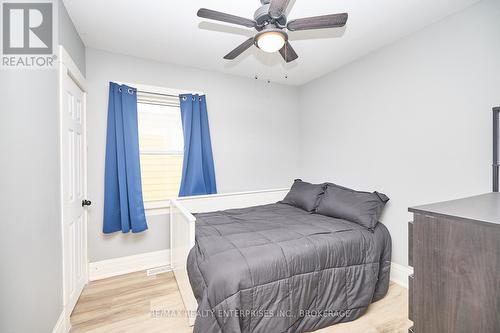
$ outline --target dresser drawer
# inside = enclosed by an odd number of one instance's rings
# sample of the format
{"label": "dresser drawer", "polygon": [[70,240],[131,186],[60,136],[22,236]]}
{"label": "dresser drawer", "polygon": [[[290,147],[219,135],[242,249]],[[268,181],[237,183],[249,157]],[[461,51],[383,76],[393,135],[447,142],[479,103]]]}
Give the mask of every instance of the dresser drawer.
{"label": "dresser drawer", "polygon": [[414,225],[413,221],[409,221],[411,222],[408,222],[408,264],[409,266],[413,267],[413,223]]}
{"label": "dresser drawer", "polygon": [[413,286],[414,282],[414,275],[412,274],[413,275],[409,275],[408,280],[408,317],[411,321],[415,320],[413,318],[413,313],[414,305],[413,307],[414,298],[413,296],[414,290]]}

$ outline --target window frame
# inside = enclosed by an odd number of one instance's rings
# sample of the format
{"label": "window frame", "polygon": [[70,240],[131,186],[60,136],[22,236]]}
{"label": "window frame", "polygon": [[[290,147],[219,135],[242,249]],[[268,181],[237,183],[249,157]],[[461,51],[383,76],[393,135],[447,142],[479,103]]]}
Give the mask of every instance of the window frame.
{"label": "window frame", "polygon": [[[152,93],[162,94],[169,95],[179,95],[187,93],[202,95],[207,95],[206,93],[197,91],[193,89],[177,89],[165,87],[129,82],[125,82],[113,81],[121,85],[125,85],[138,89],[136,90]],[[152,201],[144,202],[144,208],[147,216],[156,215],[162,215],[170,213],[170,200],[161,200],[159,201]],[[182,156],[183,152],[180,153]],[[161,154],[166,154],[162,152]]]}

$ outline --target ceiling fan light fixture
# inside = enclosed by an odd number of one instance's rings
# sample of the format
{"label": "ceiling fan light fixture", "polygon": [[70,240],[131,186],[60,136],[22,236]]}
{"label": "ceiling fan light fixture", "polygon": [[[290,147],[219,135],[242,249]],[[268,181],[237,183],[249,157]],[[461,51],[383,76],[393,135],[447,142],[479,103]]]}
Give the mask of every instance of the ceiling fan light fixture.
{"label": "ceiling fan light fixture", "polygon": [[299,57],[288,40],[288,35],[286,31],[294,31],[336,28],[342,27],[346,25],[348,18],[348,13],[332,14],[310,17],[301,18],[289,21],[286,14],[291,0],[260,0],[262,5],[254,12],[254,19],[250,19],[226,13],[204,8],[200,8],[197,13],[197,16],[202,18],[239,25],[255,29],[258,33],[254,36],[250,37],[223,57],[227,60],[233,60],[251,47],[255,46],[266,52],[270,53],[279,52],[284,60],[288,63],[294,61]]}
{"label": "ceiling fan light fixture", "polygon": [[272,53],[276,52],[282,49],[285,44],[286,40],[285,35],[280,31],[267,31],[263,32],[256,37],[257,46],[265,52]]}

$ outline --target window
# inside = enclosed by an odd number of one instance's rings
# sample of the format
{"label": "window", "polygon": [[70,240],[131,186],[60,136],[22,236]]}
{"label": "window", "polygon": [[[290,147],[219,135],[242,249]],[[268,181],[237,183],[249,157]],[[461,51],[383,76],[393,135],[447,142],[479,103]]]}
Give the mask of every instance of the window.
{"label": "window", "polygon": [[161,94],[142,92],[138,91],[138,115],[139,143],[143,196],[144,202],[163,201],[178,196],[181,181],[183,157],[183,134],[178,97]]}

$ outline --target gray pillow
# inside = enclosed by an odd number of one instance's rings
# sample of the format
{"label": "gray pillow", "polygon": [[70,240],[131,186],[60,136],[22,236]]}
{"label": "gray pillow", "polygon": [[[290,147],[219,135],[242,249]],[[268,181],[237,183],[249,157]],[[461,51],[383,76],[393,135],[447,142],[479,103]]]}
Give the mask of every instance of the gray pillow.
{"label": "gray pillow", "polygon": [[296,179],[293,184],[289,192],[281,203],[289,204],[307,211],[311,212],[315,210],[319,202],[321,196],[324,192],[324,184],[313,184],[305,182],[299,179]]}
{"label": "gray pillow", "polygon": [[369,229],[375,228],[385,205],[389,199],[384,193],[372,192],[374,193],[357,191],[334,184],[328,183],[324,194],[316,210],[317,213],[324,215],[347,220],[361,225]]}

